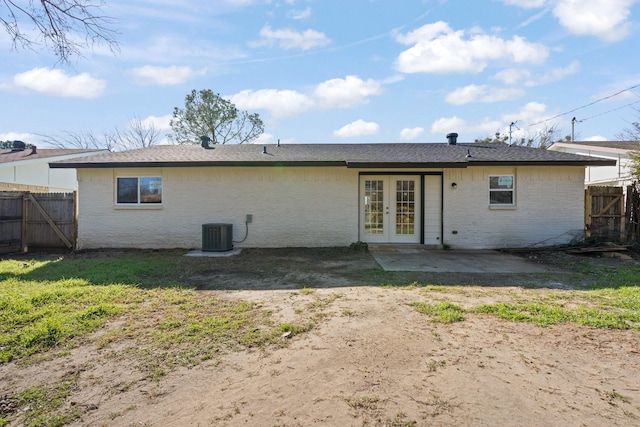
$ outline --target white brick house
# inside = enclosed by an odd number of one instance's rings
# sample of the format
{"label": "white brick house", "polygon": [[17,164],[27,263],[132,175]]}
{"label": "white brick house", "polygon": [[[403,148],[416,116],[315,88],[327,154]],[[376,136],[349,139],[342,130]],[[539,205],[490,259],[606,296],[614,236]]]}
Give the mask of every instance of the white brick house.
{"label": "white brick house", "polygon": [[76,168],[78,177],[78,249],[109,248],[201,248],[203,223],[231,223],[236,247],[301,247],[346,246],[354,242],[409,244],[478,249],[560,244],[582,235],[584,224],[583,188],[585,166],[611,166],[614,161],[503,144],[451,144],[368,144],[220,145],[210,150],[199,146],[159,146],[124,152],[104,154],[50,164],[52,168]]}

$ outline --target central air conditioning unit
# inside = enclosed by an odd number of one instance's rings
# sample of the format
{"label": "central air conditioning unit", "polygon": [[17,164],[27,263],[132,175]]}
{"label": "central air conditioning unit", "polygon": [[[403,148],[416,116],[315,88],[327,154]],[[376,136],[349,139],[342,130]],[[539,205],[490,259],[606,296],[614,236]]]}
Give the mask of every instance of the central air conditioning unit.
{"label": "central air conditioning unit", "polygon": [[233,234],[233,229],[232,224],[209,223],[211,224],[202,224],[202,252],[218,252],[229,251],[233,249],[233,244],[232,240]]}

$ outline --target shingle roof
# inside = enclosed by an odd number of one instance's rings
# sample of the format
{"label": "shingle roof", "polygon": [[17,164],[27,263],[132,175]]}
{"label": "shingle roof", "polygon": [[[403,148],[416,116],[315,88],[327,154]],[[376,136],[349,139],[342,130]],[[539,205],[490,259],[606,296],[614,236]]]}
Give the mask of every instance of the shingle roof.
{"label": "shingle roof", "polygon": [[622,150],[636,150],[640,149],[640,141],[576,141],[572,143],[564,143],[567,144],[574,144],[584,146],[597,147],[610,148]]}
{"label": "shingle roof", "polygon": [[163,145],[121,152],[107,153],[50,163],[52,168],[103,168],[126,167],[184,167],[207,166],[331,166],[397,168],[426,167],[455,167],[462,168],[473,165],[615,165],[614,161],[583,156],[567,153],[503,144],[461,144],[451,145],[444,143],[387,143],[381,144],[299,144],[265,145],[250,144],[238,145],[217,145],[212,149],[205,149],[198,145]]}
{"label": "shingle roof", "polygon": [[37,148],[36,153],[32,153],[32,148],[28,148],[22,151],[13,151],[10,149],[4,149],[0,150],[0,163],[5,163],[39,159],[45,159],[75,155],[88,154],[105,150],[87,149],[45,149]]}

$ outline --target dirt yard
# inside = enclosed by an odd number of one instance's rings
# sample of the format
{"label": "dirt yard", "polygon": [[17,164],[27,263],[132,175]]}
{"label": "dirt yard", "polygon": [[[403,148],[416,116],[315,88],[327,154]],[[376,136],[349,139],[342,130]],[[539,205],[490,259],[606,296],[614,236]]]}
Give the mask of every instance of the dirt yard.
{"label": "dirt yard", "polygon": [[[310,331],[283,339],[282,348],[229,352],[191,369],[179,368],[157,381],[145,381],[132,363],[106,356],[114,349],[97,348],[94,337],[64,356],[26,366],[0,365],[0,381],[12,387],[28,383],[36,377],[57,381],[67,375],[80,375],[80,380],[67,404],[85,409],[78,426],[558,426],[640,426],[640,334],[636,331],[598,329],[568,324],[545,327],[504,321],[488,315],[468,314],[462,322],[448,324],[434,323],[407,303],[450,301],[467,308],[483,302],[515,300],[574,286],[570,272],[584,260],[566,256],[531,255],[531,262],[549,262],[567,269],[567,273],[540,277],[495,276],[427,276],[385,273],[384,278],[393,284],[422,280],[432,283],[461,283],[469,286],[435,290],[408,286],[377,287],[376,265],[370,255],[330,251],[294,250],[288,251],[247,251],[237,257],[211,260],[211,270],[188,278],[198,292],[226,299],[256,301],[281,322],[314,319],[315,325]],[[627,261],[596,259],[608,265]],[[103,335],[113,324],[97,333]]]}

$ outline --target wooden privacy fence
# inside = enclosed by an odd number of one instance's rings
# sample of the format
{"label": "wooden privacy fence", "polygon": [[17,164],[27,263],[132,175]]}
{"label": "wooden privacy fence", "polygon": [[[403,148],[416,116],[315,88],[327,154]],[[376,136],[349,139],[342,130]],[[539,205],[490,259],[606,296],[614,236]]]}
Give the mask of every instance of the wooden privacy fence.
{"label": "wooden privacy fence", "polygon": [[627,186],[626,209],[627,239],[636,242],[640,239],[640,191],[637,185]]}
{"label": "wooden privacy fence", "polygon": [[589,186],[585,191],[585,237],[596,240],[620,242],[626,240],[625,219],[625,210],[624,205],[625,201],[622,187]]}
{"label": "wooden privacy fence", "polygon": [[0,192],[0,253],[27,251],[29,247],[74,249],[76,238],[76,200],[75,193],[41,193],[19,192]]}

